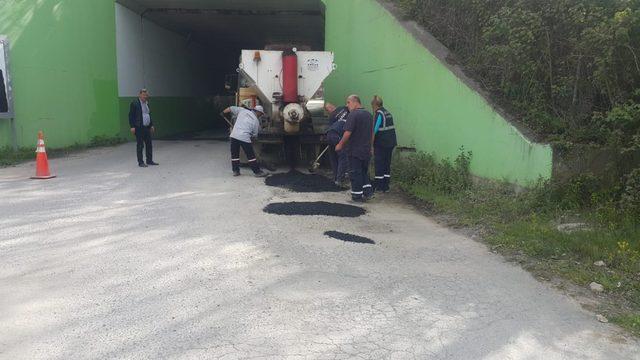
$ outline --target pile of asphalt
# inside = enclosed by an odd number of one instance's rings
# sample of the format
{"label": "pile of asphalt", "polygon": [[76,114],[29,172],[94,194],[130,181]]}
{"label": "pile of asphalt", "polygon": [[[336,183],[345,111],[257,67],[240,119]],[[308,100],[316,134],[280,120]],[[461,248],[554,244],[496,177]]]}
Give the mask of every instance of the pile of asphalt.
{"label": "pile of asphalt", "polygon": [[349,242],[363,244],[374,244],[376,242],[368,238],[355,235],[336,231],[326,231],[324,235],[332,238],[346,242]]}
{"label": "pile of asphalt", "polygon": [[293,216],[327,216],[353,218],[361,216],[366,213],[366,209],[356,206],[336,203],[322,202],[288,202],[284,203],[273,203],[266,206],[263,211],[270,214]]}
{"label": "pile of asphalt", "polygon": [[343,191],[340,187],[336,186],[331,180],[321,175],[315,174],[305,174],[295,170],[285,173],[275,174],[265,179],[265,184],[268,186],[284,188],[296,192],[304,193],[331,192],[338,192]]}

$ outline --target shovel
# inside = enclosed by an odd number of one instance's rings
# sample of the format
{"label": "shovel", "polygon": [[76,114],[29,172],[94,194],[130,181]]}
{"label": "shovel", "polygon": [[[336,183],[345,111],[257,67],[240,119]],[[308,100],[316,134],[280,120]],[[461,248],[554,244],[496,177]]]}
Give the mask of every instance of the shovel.
{"label": "shovel", "polygon": [[308,169],[310,173],[314,173],[320,166],[320,160],[329,149],[330,145],[325,148],[314,162],[312,165],[313,166],[309,169]]}
{"label": "shovel", "polygon": [[224,114],[224,113],[220,112],[222,113],[219,114],[220,116],[221,117],[226,121],[230,128],[231,129],[233,129],[234,126],[232,122],[228,120]]}

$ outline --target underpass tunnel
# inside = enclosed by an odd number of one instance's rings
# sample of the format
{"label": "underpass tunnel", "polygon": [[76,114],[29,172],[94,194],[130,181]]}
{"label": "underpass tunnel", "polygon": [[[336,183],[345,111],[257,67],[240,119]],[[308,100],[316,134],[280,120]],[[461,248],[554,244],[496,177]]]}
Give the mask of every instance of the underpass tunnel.
{"label": "underpass tunnel", "polygon": [[[241,49],[260,49],[287,46],[311,50],[324,50],[325,37],[325,8],[321,0],[118,0],[116,6],[118,82],[121,118],[126,119],[129,103],[136,98],[140,89],[147,88],[151,95],[151,110],[159,137],[192,136],[206,136],[224,133],[227,124],[218,115],[221,110],[235,102],[235,87]],[[121,128],[126,129],[127,125],[124,119]]]}

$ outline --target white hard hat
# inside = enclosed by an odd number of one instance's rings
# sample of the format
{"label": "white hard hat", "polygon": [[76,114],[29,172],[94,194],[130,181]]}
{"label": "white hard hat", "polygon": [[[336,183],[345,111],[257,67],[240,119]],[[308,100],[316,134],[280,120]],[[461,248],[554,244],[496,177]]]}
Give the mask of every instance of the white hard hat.
{"label": "white hard hat", "polygon": [[264,109],[261,105],[257,105],[253,110],[257,112],[263,113],[264,115]]}

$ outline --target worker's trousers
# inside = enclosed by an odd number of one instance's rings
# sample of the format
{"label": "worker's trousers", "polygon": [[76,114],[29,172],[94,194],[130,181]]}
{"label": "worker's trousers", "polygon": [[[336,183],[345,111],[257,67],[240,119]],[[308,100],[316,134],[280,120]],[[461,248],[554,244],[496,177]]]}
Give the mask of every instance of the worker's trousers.
{"label": "worker's trousers", "polygon": [[351,176],[352,198],[354,200],[360,200],[364,197],[369,197],[373,195],[373,188],[370,182],[369,175],[369,167],[370,159],[363,160],[356,157],[351,156],[348,158]]}
{"label": "worker's trousers", "polygon": [[147,164],[153,162],[153,155],[152,138],[151,133],[150,126],[135,127],[136,145],[137,159],[139,164],[144,164],[143,154],[143,150],[145,150],[146,160]]}
{"label": "worker's trousers", "polygon": [[348,156],[346,151],[335,151],[332,145],[329,150],[329,158],[333,172],[334,176],[334,182],[341,182],[345,179],[348,168]]}
{"label": "worker's trousers", "polygon": [[391,172],[391,168],[392,156],[394,148],[390,147],[375,146],[374,150],[375,162],[375,174],[374,191],[380,191],[387,192],[390,188]]}
{"label": "worker's trousers", "polygon": [[234,173],[240,173],[240,149],[242,148],[248,160],[248,163],[251,168],[253,172],[257,174],[261,172],[252,144],[238,140],[234,138],[231,138],[231,147],[232,169]]}

